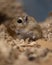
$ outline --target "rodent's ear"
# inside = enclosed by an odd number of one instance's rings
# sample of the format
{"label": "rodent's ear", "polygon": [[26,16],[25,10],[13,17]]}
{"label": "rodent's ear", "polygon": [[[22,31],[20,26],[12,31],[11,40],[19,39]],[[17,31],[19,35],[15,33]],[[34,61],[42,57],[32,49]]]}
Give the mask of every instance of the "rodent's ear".
{"label": "rodent's ear", "polygon": [[25,16],[24,19],[26,21],[28,21],[28,16]]}

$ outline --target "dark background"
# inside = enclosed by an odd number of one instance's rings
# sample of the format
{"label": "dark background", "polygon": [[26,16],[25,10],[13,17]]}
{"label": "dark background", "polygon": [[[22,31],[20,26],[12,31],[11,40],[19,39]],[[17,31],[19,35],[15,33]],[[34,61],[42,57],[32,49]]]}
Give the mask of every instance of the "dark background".
{"label": "dark background", "polygon": [[52,11],[52,0],[23,0],[25,11],[30,15],[35,17],[37,21],[42,21],[47,17],[49,12]]}

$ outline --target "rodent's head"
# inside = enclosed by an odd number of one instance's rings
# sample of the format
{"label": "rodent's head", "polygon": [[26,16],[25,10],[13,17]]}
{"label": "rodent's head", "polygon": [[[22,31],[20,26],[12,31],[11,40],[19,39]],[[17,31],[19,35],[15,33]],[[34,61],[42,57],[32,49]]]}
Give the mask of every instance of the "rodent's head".
{"label": "rodent's head", "polygon": [[12,30],[16,31],[17,30],[23,30],[21,29],[26,30],[24,29],[28,30],[27,29],[29,30],[33,28],[33,27],[37,27],[37,25],[36,20],[32,17],[31,17],[26,14],[24,15],[20,16],[22,15],[16,17],[16,19],[12,20],[14,21],[9,22],[9,26]]}

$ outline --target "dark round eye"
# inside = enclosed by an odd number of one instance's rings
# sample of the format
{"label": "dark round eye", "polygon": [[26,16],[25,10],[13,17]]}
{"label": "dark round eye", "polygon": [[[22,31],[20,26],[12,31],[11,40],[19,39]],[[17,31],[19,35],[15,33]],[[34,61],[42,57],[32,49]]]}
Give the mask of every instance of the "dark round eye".
{"label": "dark round eye", "polygon": [[22,21],[23,20],[19,19],[18,18],[17,23],[22,23]]}

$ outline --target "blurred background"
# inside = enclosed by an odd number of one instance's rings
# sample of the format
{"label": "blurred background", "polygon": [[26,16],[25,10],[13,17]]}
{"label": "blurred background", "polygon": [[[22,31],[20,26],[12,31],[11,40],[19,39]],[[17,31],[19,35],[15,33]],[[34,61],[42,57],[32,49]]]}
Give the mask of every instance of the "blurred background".
{"label": "blurred background", "polygon": [[37,21],[44,21],[42,20],[46,19],[46,17],[47,17],[49,12],[52,11],[52,0],[23,0],[25,11],[30,15],[35,17]]}

